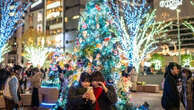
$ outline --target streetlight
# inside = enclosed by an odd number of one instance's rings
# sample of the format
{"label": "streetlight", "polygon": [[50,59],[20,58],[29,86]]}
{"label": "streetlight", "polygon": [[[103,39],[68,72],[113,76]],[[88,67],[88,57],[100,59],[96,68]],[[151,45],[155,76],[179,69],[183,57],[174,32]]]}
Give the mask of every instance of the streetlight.
{"label": "streetlight", "polygon": [[181,64],[181,47],[180,34],[180,20],[179,22],[180,9],[176,9],[177,15],[177,23],[178,33],[178,37],[177,35],[178,39],[178,43],[179,57],[179,64]]}
{"label": "streetlight", "polygon": [[177,16],[177,23],[178,35],[177,36],[178,40],[178,44],[179,56],[178,61],[179,59],[179,64],[181,64],[181,48],[180,33],[180,22],[179,18],[181,10],[177,8],[179,7],[178,6],[182,5],[182,0],[163,0],[161,1],[160,2],[160,7],[163,7],[168,8],[172,10],[175,10],[176,8]]}

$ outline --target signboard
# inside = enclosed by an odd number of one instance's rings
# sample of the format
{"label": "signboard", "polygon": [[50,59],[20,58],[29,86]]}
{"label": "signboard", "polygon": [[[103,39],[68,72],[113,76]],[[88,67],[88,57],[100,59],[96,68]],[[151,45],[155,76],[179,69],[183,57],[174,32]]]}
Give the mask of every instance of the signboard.
{"label": "signboard", "polygon": [[[177,19],[176,7],[177,8],[181,10],[180,15],[180,19],[184,18],[193,17],[194,17],[194,7],[190,2],[190,0],[153,0],[154,4],[154,9],[157,9],[156,14],[156,19],[157,21],[161,21],[165,20],[163,21],[173,20]],[[194,0],[192,0],[193,1],[194,3]]]}
{"label": "signboard", "polygon": [[30,6],[32,7],[30,8],[33,8],[37,6],[42,3],[42,0],[38,0]]}
{"label": "signboard", "polygon": [[160,2],[160,7],[164,8],[162,7],[168,8],[172,10],[174,10],[178,8],[178,6],[182,5],[182,0],[163,0],[161,1]]}

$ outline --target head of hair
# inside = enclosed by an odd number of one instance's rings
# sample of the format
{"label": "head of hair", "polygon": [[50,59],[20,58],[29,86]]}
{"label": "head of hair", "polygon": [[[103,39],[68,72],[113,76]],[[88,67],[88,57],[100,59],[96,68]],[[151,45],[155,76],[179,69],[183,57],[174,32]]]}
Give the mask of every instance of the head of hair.
{"label": "head of hair", "polygon": [[40,71],[37,67],[32,69],[32,73],[34,76],[37,72],[41,72]]}
{"label": "head of hair", "polygon": [[182,71],[182,73],[185,73],[187,78],[188,79],[192,77],[192,72],[188,69],[184,68]]}
{"label": "head of hair", "polygon": [[133,67],[132,66],[128,66],[127,68],[127,72],[130,73],[132,71]]}
{"label": "head of hair", "polygon": [[69,64],[65,64],[65,68],[69,68],[70,65]]}
{"label": "head of hair", "polygon": [[180,66],[176,63],[174,62],[170,62],[168,66],[168,69],[171,70],[176,66],[179,70]]}
{"label": "head of hair", "polygon": [[130,75],[124,71],[122,71],[122,77],[128,77]]}
{"label": "head of hair", "polygon": [[104,82],[105,81],[104,77],[100,71],[96,71],[92,73],[91,77],[92,81],[99,81]]}
{"label": "head of hair", "polygon": [[90,82],[90,75],[86,72],[82,72],[84,73],[81,73],[79,82],[81,83],[82,82],[87,81],[85,82]]}
{"label": "head of hair", "polygon": [[20,65],[14,65],[14,67],[12,69],[13,72],[15,72],[23,69],[22,68]]}

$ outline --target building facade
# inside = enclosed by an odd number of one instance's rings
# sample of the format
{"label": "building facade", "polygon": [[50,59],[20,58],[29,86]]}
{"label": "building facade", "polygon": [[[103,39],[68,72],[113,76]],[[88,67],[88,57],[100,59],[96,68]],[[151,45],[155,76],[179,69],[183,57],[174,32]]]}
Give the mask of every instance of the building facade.
{"label": "building facade", "polygon": [[45,5],[45,14],[46,34],[49,36],[50,40],[53,45],[53,47],[63,48],[66,51],[73,52],[74,42],[77,35],[77,28],[79,20],[80,12],[84,9],[86,1],[87,0],[46,0]]}
{"label": "building facade", "polygon": [[[154,0],[154,9],[157,9],[156,14],[156,20],[159,21],[171,22],[173,23],[168,29],[168,33],[166,37],[167,37],[171,38],[174,43],[175,41],[175,43],[178,48],[178,25],[180,28],[180,38],[182,51],[189,50],[192,52],[194,52],[194,36],[191,30],[187,28],[187,27],[183,25],[183,22],[187,21],[193,25],[194,25],[194,13],[193,15],[194,7],[190,2],[190,0],[159,0]],[[173,45],[168,46],[172,49],[175,46]],[[192,1],[194,2],[194,0],[191,0]],[[179,23],[177,22],[178,20],[179,22]],[[183,53],[185,53],[184,51]],[[179,11],[181,12],[178,12]]]}

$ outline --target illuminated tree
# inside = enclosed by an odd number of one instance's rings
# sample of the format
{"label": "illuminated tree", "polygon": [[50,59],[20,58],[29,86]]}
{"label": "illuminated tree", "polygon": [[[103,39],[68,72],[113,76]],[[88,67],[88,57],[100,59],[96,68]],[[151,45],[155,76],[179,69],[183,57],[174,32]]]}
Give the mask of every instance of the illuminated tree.
{"label": "illuminated tree", "polygon": [[9,44],[7,42],[2,48],[2,53],[0,54],[2,54],[0,59],[0,63],[4,61],[4,58],[3,58],[5,54],[9,53],[11,50],[11,46],[7,45]]}
{"label": "illuminated tree", "polygon": [[33,29],[31,29],[27,30],[23,35],[22,38],[22,42],[24,46],[24,55],[23,53],[24,58],[25,58],[31,62],[34,67],[40,66],[41,67],[43,66],[47,58],[49,50],[46,46],[46,38],[48,37],[41,32],[39,32]]}
{"label": "illuminated tree", "polygon": [[1,16],[0,17],[1,18],[0,23],[0,58],[2,55],[2,49],[7,42],[12,36],[13,34],[17,29],[19,27],[23,25],[23,21],[22,17],[24,16],[26,10],[31,4],[32,3],[28,3],[28,5],[24,4],[20,1],[8,0],[0,0],[0,8],[1,6],[0,12]]}
{"label": "illuminated tree", "polygon": [[84,65],[84,68],[87,70],[91,69],[94,70],[100,66],[102,66],[102,72],[106,78],[110,77],[112,74],[110,73],[114,73],[114,70],[119,61],[118,51],[116,43],[119,41],[119,36],[116,36],[117,32],[116,28],[112,24],[112,20],[111,11],[108,5],[108,0],[91,0],[91,1],[87,3],[85,11],[81,14],[78,30],[79,32],[78,36],[79,46],[78,44],[79,51],[77,52],[77,56],[81,59]]}
{"label": "illuminated tree", "polygon": [[[111,1],[112,9],[112,13],[115,17],[114,19],[114,23],[119,31],[119,36],[121,36],[121,38],[120,42],[125,55],[128,58],[129,66],[133,66],[138,70],[139,70],[139,66],[142,60],[150,53],[154,51],[157,47],[156,44],[160,41],[157,39],[161,38],[166,31],[167,33],[166,27],[170,25],[170,24],[171,23],[163,25],[165,24],[162,22],[156,22],[154,19],[156,15],[155,14],[156,10],[153,10],[150,14],[149,9],[149,7],[146,2],[146,0],[131,0],[130,2],[126,0],[122,1],[118,3],[113,0]],[[157,38],[156,37],[156,36],[161,36]]]}
{"label": "illuminated tree", "polygon": [[194,2],[191,0],[190,1],[191,5],[193,5],[194,7]]}
{"label": "illuminated tree", "polygon": [[156,70],[160,70],[164,64],[165,59],[164,58],[162,55],[158,54],[153,54],[150,60],[150,61],[154,66],[155,71]]}
{"label": "illuminated tree", "polygon": [[193,59],[191,54],[184,54],[186,55],[181,55],[181,62],[183,67],[191,67],[191,63]]}
{"label": "illuminated tree", "polygon": [[28,46],[24,48],[25,54],[24,53],[24,58],[25,58],[31,62],[34,67],[41,67],[43,66],[45,61],[46,61],[48,53],[48,49],[44,47],[40,46]]}
{"label": "illuminated tree", "polygon": [[186,21],[183,23],[187,28],[189,28],[194,34],[194,26],[193,25]]}

